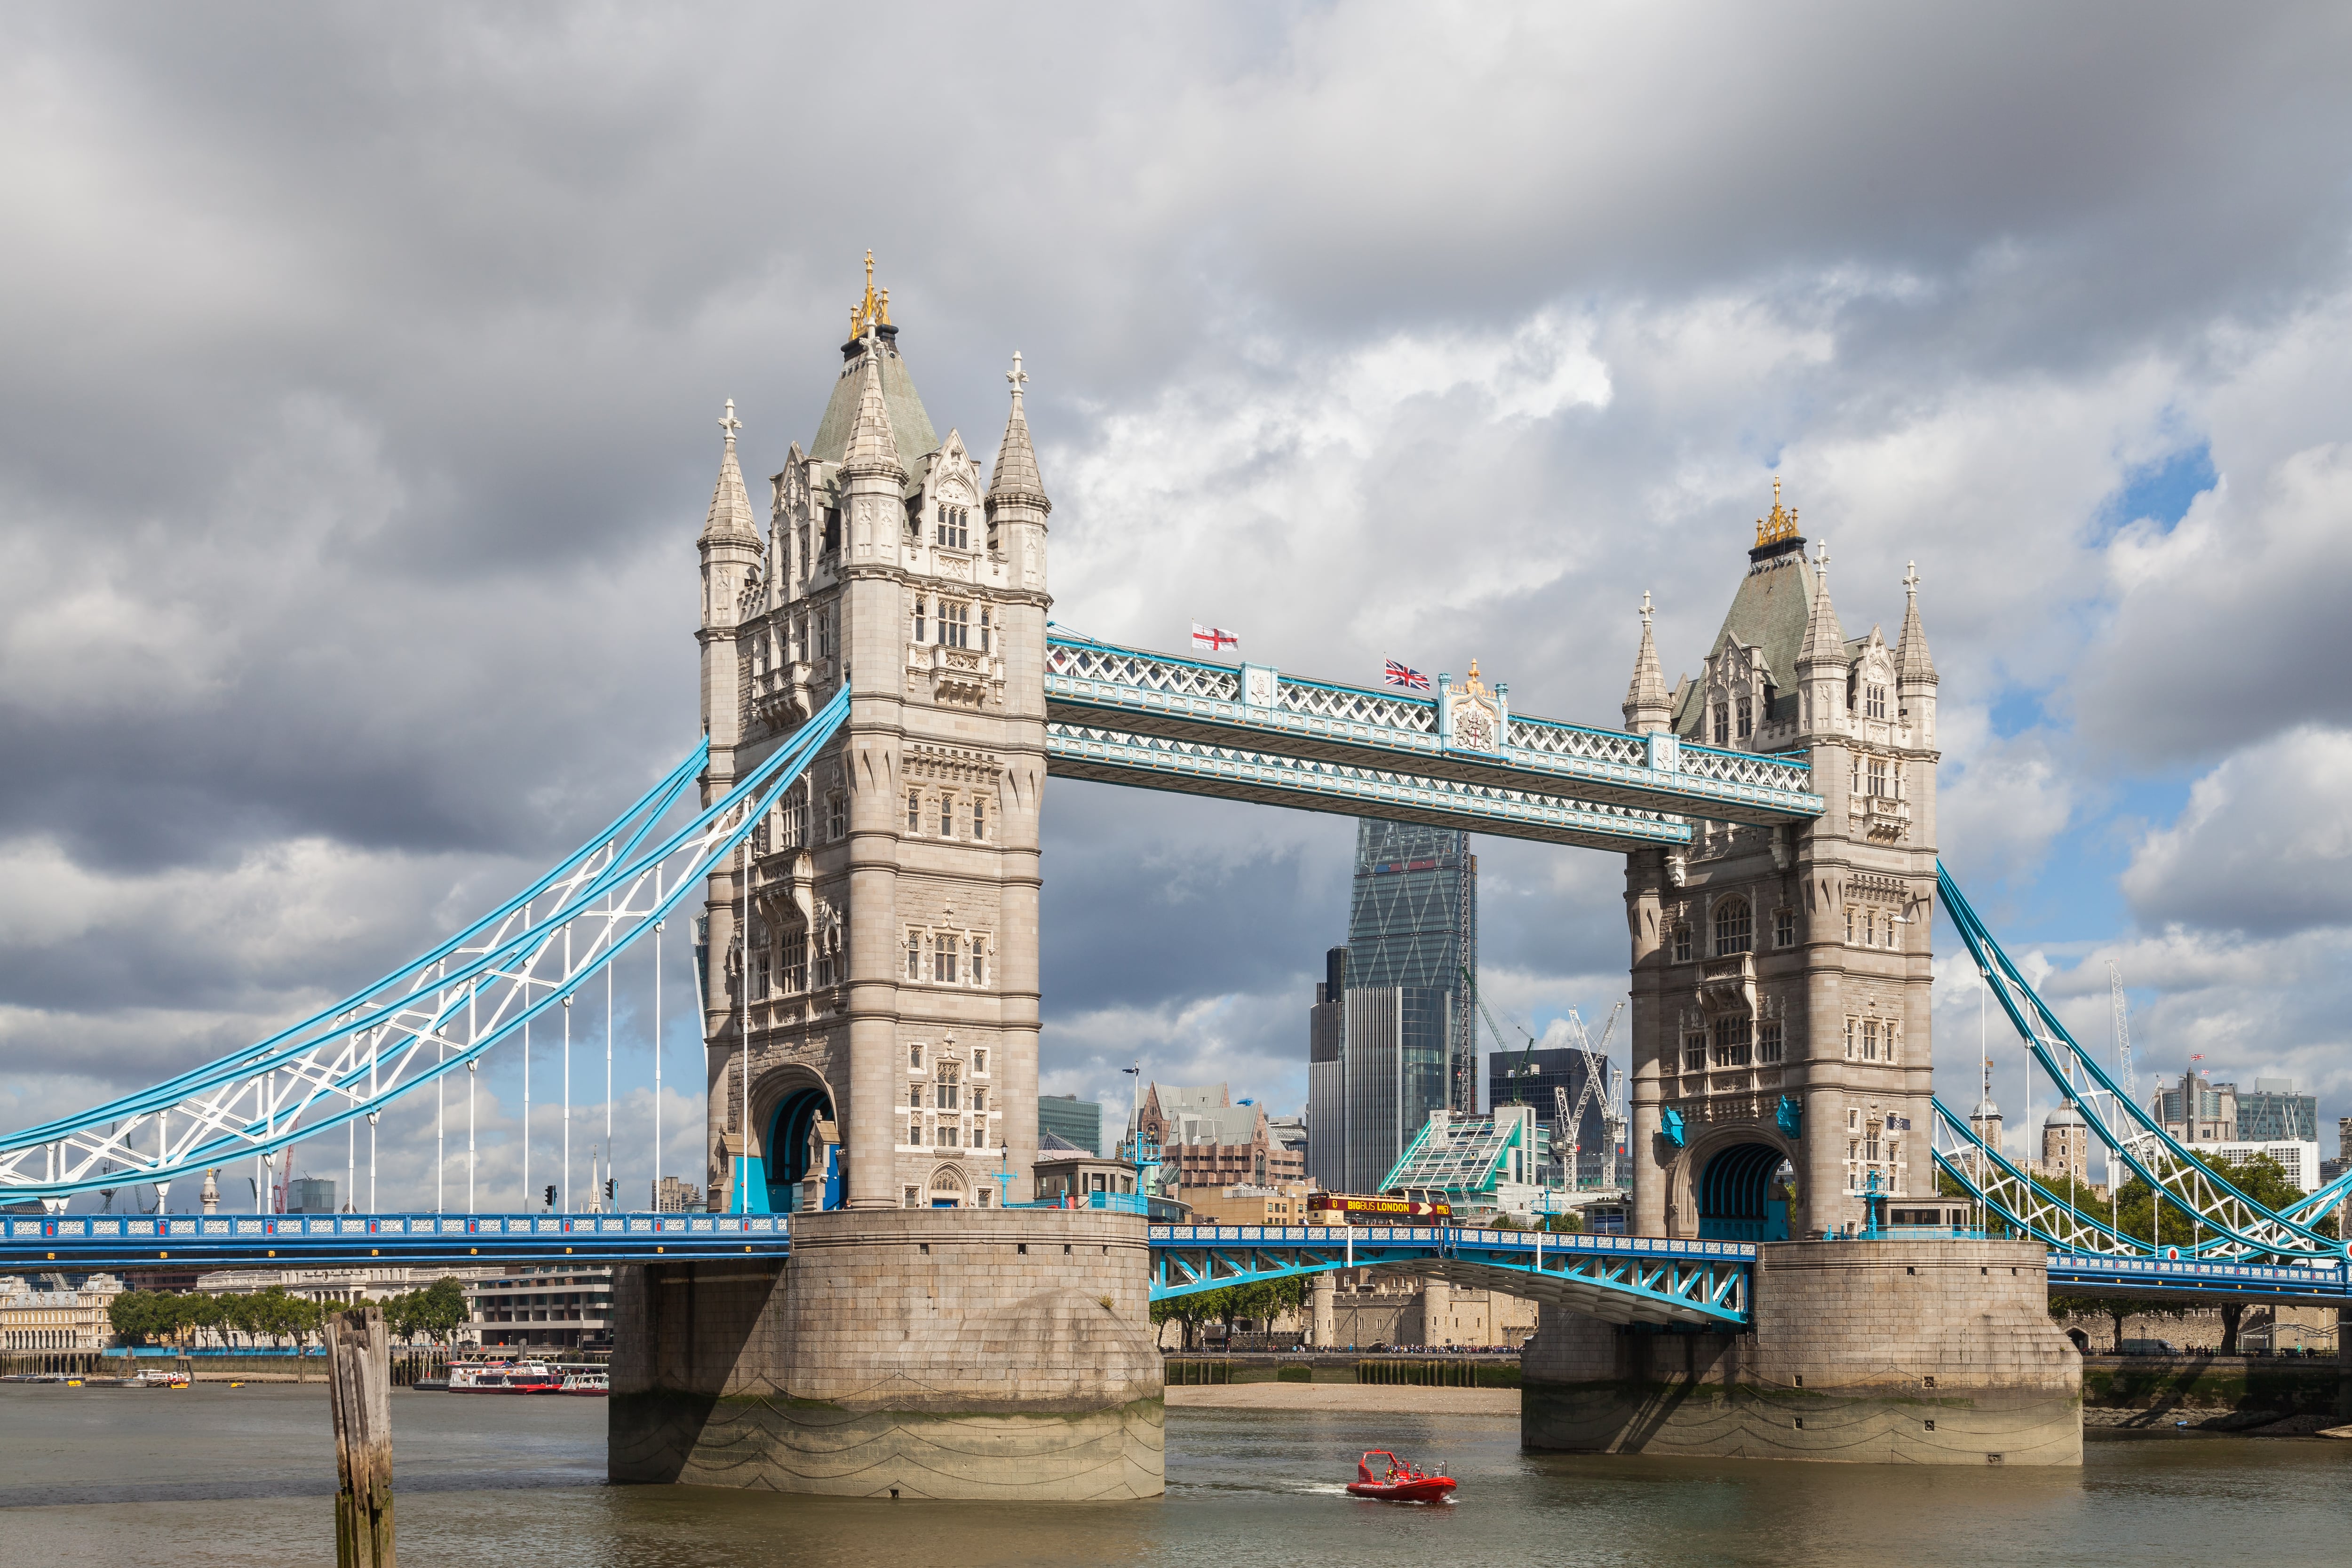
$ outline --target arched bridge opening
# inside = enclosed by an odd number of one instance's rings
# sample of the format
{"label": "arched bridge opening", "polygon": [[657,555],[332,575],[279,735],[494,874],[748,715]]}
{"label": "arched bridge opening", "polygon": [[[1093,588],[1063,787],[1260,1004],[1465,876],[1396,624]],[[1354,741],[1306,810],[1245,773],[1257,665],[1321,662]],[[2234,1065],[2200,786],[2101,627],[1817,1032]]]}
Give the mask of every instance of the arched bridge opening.
{"label": "arched bridge opening", "polygon": [[1789,1239],[1790,1164],[1780,1148],[1764,1142],[1734,1143],[1709,1155],[1695,1182],[1701,1239],[1748,1242],[1778,1241]]}
{"label": "arched bridge opening", "polygon": [[[820,1086],[808,1085],[785,1092],[772,1110],[764,1143],[766,1152],[764,1176],[770,1213],[793,1213],[808,1207],[838,1208],[844,1202],[840,1142],[825,1135],[835,1121],[831,1096]],[[812,1173],[821,1177],[821,1183],[813,1193],[808,1184]]]}

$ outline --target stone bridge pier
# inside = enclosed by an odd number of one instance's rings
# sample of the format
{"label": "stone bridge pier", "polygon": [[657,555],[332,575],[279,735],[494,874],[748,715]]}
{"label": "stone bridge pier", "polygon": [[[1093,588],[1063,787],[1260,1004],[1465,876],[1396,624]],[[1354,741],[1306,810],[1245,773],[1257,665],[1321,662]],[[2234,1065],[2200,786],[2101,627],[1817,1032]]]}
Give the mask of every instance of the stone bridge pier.
{"label": "stone bridge pier", "polygon": [[2081,1357],[2047,1315],[2043,1249],[2036,1243],[1949,1241],[1811,1241],[1760,1246],[1754,1283],[1752,1331],[1738,1334],[1669,1331],[1619,1326],[1547,1306],[1522,1359],[1522,1443],[1534,1449],[1868,1462],[1983,1465],[2079,1465],[2083,1455]]}
{"label": "stone bridge pier", "polygon": [[1145,1220],[1096,1210],[830,1211],[796,1216],[790,1260],[656,1264],[619,1270],[607,1470],[614,1482],[672,1482],[881,1498],[1112,1500],[1157,1496],[1163,1490],[1161,1364],[1150,1319]]}

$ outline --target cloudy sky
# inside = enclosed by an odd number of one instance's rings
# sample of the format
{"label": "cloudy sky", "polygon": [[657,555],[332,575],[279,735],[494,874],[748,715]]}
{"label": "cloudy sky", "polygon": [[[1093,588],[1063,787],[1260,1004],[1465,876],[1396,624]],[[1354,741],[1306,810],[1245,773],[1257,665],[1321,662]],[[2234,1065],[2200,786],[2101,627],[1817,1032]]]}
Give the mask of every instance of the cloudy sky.
{"label": "cloudy sky", "polygon": [[[0,19],[0,1122],[22,1126],[230,1050],[357,984],[517,888],[671,763],[695,738],[695,551],[729,396],[755,474],[813,435],[869,246],[933,421],[993,450],[1010,353],[1024,353],[1052,518],[1055,618],[1091,634],[1173,647],[1195,617],[1238,629],[1252,658],[1328,678],[1371,679],[1382,657],[1508,679],[1519,710],[1614,724],[1648,589],[1669,676],[1694,669],[1728,601],[1776,472],[1832,563],[1846,628],[1897,625],[1909,561],[1942,676],[1942,855],[2086,1037],[2106,1038],[2108,962],[2129,981],[2142,1069],[2293,1077],[2352,1114],[2352,561],[2351,20],[2326,7],[1401,6],[10,6]],[[1319,953],[1344,934],[1350,823],[1059,781],[1046,823],[1045,1088],[1118,1099],[1128,1061],[1296,1108]],[[1482,840],[1483,986],[1509,1020],[1602,1016],[1624,987],[1619,866],[1606,856]],[[1972,1093],[1976,994],[1947,930],[1938,1015],[1944,1092]],[[648,1024],[625,1005],[617,1036],[625,1176],[649,1166]],[[383,1198],[430,1196],[430,1112],[385,1119]],[[693,1172],[699,1111],[671,1057],[672,1169]],[[484,1138],[520,1117],[512,1060],[484,1075]],[[485,1189],[515,1190],[512,1137],[483,1162]],[[2014,1043],[1995,1051],[2011,1114],[2025,1089]]]}

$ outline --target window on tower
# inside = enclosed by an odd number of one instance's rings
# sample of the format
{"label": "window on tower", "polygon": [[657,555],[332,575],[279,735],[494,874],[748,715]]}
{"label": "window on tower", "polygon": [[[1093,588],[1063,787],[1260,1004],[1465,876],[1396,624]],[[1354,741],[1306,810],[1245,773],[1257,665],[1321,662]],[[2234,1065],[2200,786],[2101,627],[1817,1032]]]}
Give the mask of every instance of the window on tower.
{"label": "window on tower", "polygon": [[975,798],[971,809],[971,837],[975,841],[985,840],[987,837],[986,826],[986,808],[984,801]]}
{"label": "window on tower", "polygon": [[921,977],[921,963],[922,938],[920,932],[909,930],[907,938],[907,978],[911,981],[919,981]]}
{"label": "window on tower", "polygon": [[1717,1068],[1744,1067],[1750,1063],[1752,1039],[1750,1020],[1744,1017],[1724,1017],[1715,1023],[1716,1040],[1713,1061]]}
{"label": "window on tower", "polygon": [[970,647],[971,628],[971,606],[967,604],[941,599],[938,606],[939,625],[939,641],[943,646],[961,648]]}
{"label": "window on tower", "polygon": [[1887,688],[1879,684],[1868,684],[1865,688],[1865,718],[1883,720],[1887,716]]}
{"label": "window on tower", "polygon": [[1692,953],[1692,940],[1690,927],[1686,924],[1678,923],[1675,928],[1673,935],[1675,962],[1686,963],[1690,961]]}
{"label": "window on tower", "polygon": [[910,790],[907,798],[907,830],[910,833],[920,832],[920,794]]}
{"label": "window on tower", "polygon": [[823,533],[822,549],[824,553],[830,554],[837,552],[840,544],[841,524],[841,514],[839,507],[826,507],[823,513]]}
{"label": "window on tower", "polygon": [[[983,942],[980,938],[974,938],[971,942],[970,955],[971,983],[976,986],[986,984],[986,960]],[[976,1064],[976,1070],[982,1070],[984,1067],[984,1059]]]}
{"label": "window on tower", "polygon": [[827,796],[827,841],[837,841],[845,837],[847,832],[847,808],[846,795],[835,791]]}
{"label": "window on tower", "polygon": [[1762,1065],[1779,1064],[1783,1058],[1783,1026],[1780,1020],[1769,1019],[1758,1021],[1755,1031],[1756,1060]]}
{"label": "window on tower", "polygon": [[934,964],[933,980],[938,983],[952,983],[957,980],[960,964],[960,942],[955,936],[943,934],[936,939],[934,949]]}
{"label": "window on tower", "polygon": [[1724,900],[1717,906],[1714,915],[1714,952],[1719,957],[1750,951],[1752,937],[1752,915],[1747,899],[1735,897]]}
{"label": "window on tower", "polygon": [[959,1108],[961,1092],[961,1065],[952,1061],[942,1061],[937,1065],[935,1076],[935,1091],[936,1108],[941,1110],[954,1110]]}
{"label": "window on tower", "polygon": [[942,795],[940,802],[939,832],[941,837],[953,837],[954,800],[951,796]]}
{"label": "window on tower", "polygon": [[1748,739],[1753,732],[1751,697],[1743,694],[1738,700],[1737,706],[1737,736],[1741,739]]}
{"label": "window on tower", "polygon": [[1874,797],[1891,797],[1892,792],[1889,787],[1888,763],[1885,759],[1874,757],[1867,763],[1868,784],[1868,794]]}
{"label": "window on tower", "polygon": [[1784,907],[1775,910],[1775,945],[1783,948],[1794,945],[1796,939],[1796,912],[1793,908]]}
{"label": "window on tower", "polygon": [[969,510],[965,507],[943,505],[938,509],[938,521],[935,532],[935,542],[942,546],[961,550],[969,549]]}
{"label": "window on tower", "polygon": [[1702,1072],[1706,1065],[1707,1047],[1707,1035],[1703,1031],[1694,1031],[1686,1034],[1683,1056],[1683,1069],[1687,1072]]}
{"label": "window on tower", "polygon": [[1718,746],[1727,744],[1729,740],[1729,710],[1727,705],[1718,702],[1714,708],[1712,731],[1714,742]]}
{"label": "window on tower", "polygon": [[926,638],[926,596],[918,594],[914,600],[912,622],[912,642],[922,645]]}
{"label": "window on tower", "polygon": [[990,608],[986,605],[982,605],[979,614],[979,649],[984,653],[992,651],[992,620]]}

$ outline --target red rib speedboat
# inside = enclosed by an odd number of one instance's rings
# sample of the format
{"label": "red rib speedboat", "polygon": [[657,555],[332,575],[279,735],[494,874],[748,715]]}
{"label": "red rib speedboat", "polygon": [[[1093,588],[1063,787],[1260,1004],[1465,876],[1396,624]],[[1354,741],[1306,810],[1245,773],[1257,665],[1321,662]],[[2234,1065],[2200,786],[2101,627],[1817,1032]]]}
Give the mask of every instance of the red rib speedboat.
{"label": "red rib speedboat", "polygon": [[1365,1451],[1359,1462],[1359,1479],[1347,1485],[1348,1492],[1357,1497],[1402,1502],[1443,1502],[1456,1487],[1455,1481],[1441,1474],[1426,1474],[1385,1450]]}

